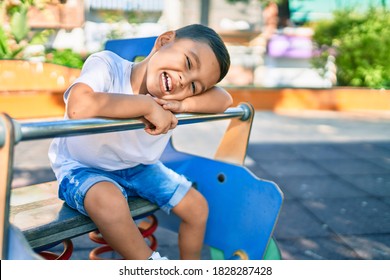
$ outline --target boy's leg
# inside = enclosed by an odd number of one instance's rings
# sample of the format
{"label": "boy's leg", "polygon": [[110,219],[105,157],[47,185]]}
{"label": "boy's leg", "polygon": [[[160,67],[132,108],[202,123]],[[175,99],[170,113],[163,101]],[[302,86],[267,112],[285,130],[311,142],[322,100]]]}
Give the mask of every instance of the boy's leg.
{"label": "boy's leg", "polygon": [[126,199],[118,188],[113,183],[106,181],[105,181],[94,184],[87,192],[84,201],[84,208],[96,225],[107,243],[117,252],[126,259],[147,259],[151,256],[153,252],[147,245],[131,216],[128,204]]}
{"label": "boy's leg", "polygon": [[203,195],[193,188],[191,188],[180,202],[172,210],[176,215],[180,217],[182,221],[179,230],[179,241],[180,255],[181,259],[200,259],[201,254],[208,215],[208,205],[206,200]]}

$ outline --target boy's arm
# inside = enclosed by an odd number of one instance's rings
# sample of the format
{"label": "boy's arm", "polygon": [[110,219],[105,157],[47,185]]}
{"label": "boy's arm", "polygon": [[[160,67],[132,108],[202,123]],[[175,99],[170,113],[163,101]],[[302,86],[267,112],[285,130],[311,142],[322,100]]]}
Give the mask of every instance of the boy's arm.
{"label": "boy's arm", "polygon": [[169,95],[165,96],[164,99],[155,99],[159,104],[163,106],[163,108],[171,111],[175,113],[221,113],[223,112],[232,105],[233,101],[232,97],[227,91],[220,87],[215,86],[203,93],[194,96],[188,97],[182,100],[171,100]]}
{"label": "boy's arm", "polygon": [[133,95],[110,93],[94,92],[92,88],[83,83],[76,83],[70,90],[66,108],[67,115],[71,119],[79,119],[99,117],[116,118],[143,118],[146,125],[145,131],[153,135],[164,133],[173,128],[177,125],[177,119],[172,113],[164,109],[149,96],[143,95]]}

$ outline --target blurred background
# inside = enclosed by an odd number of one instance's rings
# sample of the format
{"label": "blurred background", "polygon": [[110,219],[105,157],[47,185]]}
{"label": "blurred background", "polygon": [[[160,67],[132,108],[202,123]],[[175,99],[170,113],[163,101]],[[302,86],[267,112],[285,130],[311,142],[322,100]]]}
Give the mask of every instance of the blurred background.
{"label": "blurred background", "polygon": [[222,84],[240,86],[281,87],[309,87],[321,88],[335,86],[363,86],[379,88],[389,87],[389,57],[385,54],[390,38],[388,28],[390,17],[387,8],[390,4],[389,0],[197,0],[11,0],[1,0],[0,5],[0,59],[22,59],[33,61],[51,62],[71,67],[80,68],[86,57],[91,53],[101,50],[108,39],[151,36],[192,23],[200,23],[208,25],[218,31],[229,47],[232,58],[232,68]]}

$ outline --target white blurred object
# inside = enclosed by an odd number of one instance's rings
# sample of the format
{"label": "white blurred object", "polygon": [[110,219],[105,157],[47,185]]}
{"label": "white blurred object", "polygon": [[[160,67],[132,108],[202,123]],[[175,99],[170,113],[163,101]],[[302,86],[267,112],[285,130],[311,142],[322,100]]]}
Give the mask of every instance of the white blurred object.
{"label": "white blurred object", "polygon": [[137,25],[137,27],[135,29],[135,36],[138,37],[143,37],[158,36],[166,31],[167,31],[167,27],[164,25],[157,23],[144,23]]}
{"label": "white blurred object", "polygon": [[136,28],[132,25],[125,21],[121,22],[113,23],[100,23],[89,21],[87,21],[84,26],[85,34],[85,47],[87,52],[90,53],[96,52],[102,50],[104,44],[109,38],[113,40],[112,36],[116,33],[117,38],[126,38],[133,37],[136,32]]}
{"label": "white blurred object", "polygon": [[[96,52],[102,50],[105,43],[108,39],[130,38],[137,37],[144,37],[157,36],[168,30],[164,24],[154,23],[130,24],[124,21],[123,22],[109,23],[98,23],[90,21],[87,21],[84,26],[85,32],[85,47],[87,52],[90,53]],[[113,37],[113,33],[115,36]]]}
{"label": "white blurred object", "polygon": [[223,18],[220,22],[220,26],[222,29],[229,30],[248,30],[250,29],[250,25],[247,21],[241,20],[235,21],[227,18]]}
{"label": "white blurred object", "polygon": [[45,49],[44,45],[38,44],[34,45],[28,45],[24,50],[23,54],[23,58],[27,60],[37,62],[41,62],[45,61]]}
{"label": "white blurred object", "polygon": [[85,42],[84,30],[81,28],[74,28],[69,32],[64,29],[60,29],[57,34],[54,40],[52,47],[55,49],[70,49],[75,52],[79,53],[84,51],[84,40]]}
{"label": "white blurred object", "polygon": [[242,66],[251,68],[256,67],[262,64],[263,64],[263,54],[265,50],[266,49],[260,47],[254,46],[255,47],[242,46],[230,45],[228,46],[227,46],[231,59],[231,65],[240,65]]}
{"label": "white blurred object", "polygon": [[301,87],[306,88],[327,88],[332,87],[328,80],[320,76],[315,69],[307,68],[300,68],[278,67],[276,68],[265,65],[257,68],[254,72],[254,83],[259,86],[266,87],[290,87],[297,88]]}
{"label": "white blurred object", "polygon": [[89,53],[93,53],[98,51],[102,49],[103,43],[105,42],[107,35],[110,31],[110,27],[109,24],[105,23],[97,23],[89,21],[86,21],[84,25],[85,35],[85,47],[87,52]]}
{"label": "white blurred object", "polygon": [[301,36],[311,37],[314,35],[314,31],[312,28],[308,27],[286,27],[282,29],[282,33],[286,35],[290,35]]}
{"label": "white blurred object", "polygon": [[330,55],[329,57],[328,55],[327,61],[325,65],[325,77],[328,81],[331,87],[337,84],[337,67],[335,61],[336,60],[334,56]]}

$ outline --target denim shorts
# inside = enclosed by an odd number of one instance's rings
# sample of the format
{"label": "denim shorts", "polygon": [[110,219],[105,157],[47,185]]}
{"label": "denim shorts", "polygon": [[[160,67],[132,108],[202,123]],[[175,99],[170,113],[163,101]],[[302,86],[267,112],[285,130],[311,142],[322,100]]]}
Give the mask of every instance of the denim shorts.
{"label": "denim shorts", "polygon": [[121,190],[126,199],[131,196],[138,196],[158,205],[161,209],[167,213],[181,201],[193,184],[183,176],[164,166],[161,162],[150,165],[138,165],[128,169],[113,171],[106,171],[93,168],[79,168],[71,171],[61,182],[59,188],[59,198],[65,201],[71,207],[88,216],[84,207],[84,199],[87,192],[93,185],[99,182],[106,181],[111,182]]}

